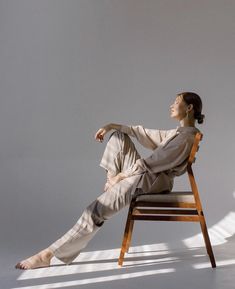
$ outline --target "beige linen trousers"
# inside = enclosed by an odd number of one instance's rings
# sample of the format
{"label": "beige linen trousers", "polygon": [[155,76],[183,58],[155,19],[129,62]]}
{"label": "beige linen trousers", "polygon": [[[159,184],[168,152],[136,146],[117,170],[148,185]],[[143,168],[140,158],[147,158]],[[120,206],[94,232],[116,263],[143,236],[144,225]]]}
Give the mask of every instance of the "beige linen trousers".
{"label": "beige linen trousers", "polygon": [[[192,148],[195,133],[199,131],[196,127],[178,127],[169,130],[149,129],[145,128],[141,125],[122,125],[120,131],[116,130],[110,135],[100,162],[101,167],[113,174],[124,172],[127,177],[114,185],[109,189],[101,194],[92,202],[87,206],[80,217],[70,230],[67,231],[64,235],[49,246],[55,257],[68,265],[80,254],[81,250],[85,248],[89,242],[101,228],[105,220],[109,219],[123,208],[130,204],[132,197],[137,194],[141,194],[149,192],[170,192],[173,187],[173,180],[176,175],[181,175],[186,171],[187,159]],[[130,137],[134,137],[145,147],[153,151],[149,158],[142,159]]]}

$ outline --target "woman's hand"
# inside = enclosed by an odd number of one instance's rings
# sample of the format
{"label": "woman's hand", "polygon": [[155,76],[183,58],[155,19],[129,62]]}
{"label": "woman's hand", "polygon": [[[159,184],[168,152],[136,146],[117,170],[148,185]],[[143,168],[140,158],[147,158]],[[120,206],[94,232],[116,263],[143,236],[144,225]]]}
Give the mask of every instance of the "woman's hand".
{"label": "woman's hand", "polygon": [[112,129],[112,128],[111,124],[107,124],[109,125],[106,125],[102,127],[99,129],[98,130],[95,135],[95,137],[94,135],[95,139],[99,141],[100,142],[102,142],[104,138],[104,135]]}
{"label": "woman's hand", "polygon": [[122,173],[120,173],[115,176],[110,176],[108,179],[108,180],[105,185],[104,191],[108,190],[109,189],[114,185],[125,178],[127,177]]}

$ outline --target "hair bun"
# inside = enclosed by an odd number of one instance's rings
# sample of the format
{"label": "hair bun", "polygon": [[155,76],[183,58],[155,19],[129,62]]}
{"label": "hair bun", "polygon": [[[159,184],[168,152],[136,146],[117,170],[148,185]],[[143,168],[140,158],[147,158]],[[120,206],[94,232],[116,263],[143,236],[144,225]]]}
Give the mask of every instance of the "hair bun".
{"label": "hair bun", "polygon": [[205,117],[205,115],[200,113],[196,115],[196,117],[198,121],[198,123],[203,123],[203,121]]}

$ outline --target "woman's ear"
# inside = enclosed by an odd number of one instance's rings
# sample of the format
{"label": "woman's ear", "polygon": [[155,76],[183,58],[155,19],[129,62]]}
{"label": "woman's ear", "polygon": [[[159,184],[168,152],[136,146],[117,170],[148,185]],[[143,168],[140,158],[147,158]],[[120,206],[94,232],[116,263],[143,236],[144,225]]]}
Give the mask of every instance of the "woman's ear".
{"label": "woman's ear", "polygon": [[188,107],[187,107],[189,112],[193,110],[193,104],[189,104]]}

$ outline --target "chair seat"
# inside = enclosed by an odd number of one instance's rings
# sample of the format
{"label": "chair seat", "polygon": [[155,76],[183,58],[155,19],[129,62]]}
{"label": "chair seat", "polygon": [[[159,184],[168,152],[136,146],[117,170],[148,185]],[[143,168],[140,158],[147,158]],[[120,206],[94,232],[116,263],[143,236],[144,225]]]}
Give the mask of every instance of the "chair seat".
{"label": "chair seat", "polygon": [[194,195],[192,191],[170,191],[167,193],[168,192],[160,193],[152,193],[142,194],[138,196],[137,195],[136,201],[147,202],[182,202],[195,203],[195,200]]}

